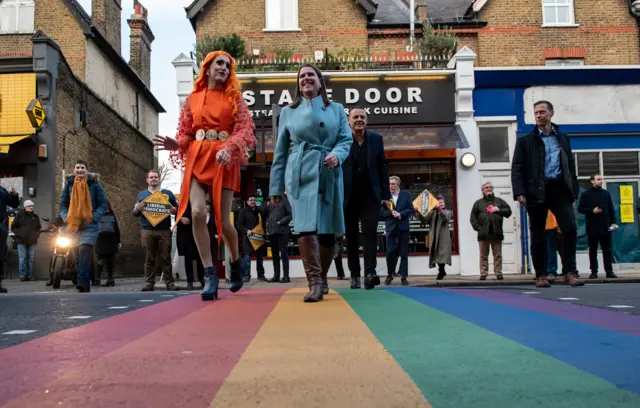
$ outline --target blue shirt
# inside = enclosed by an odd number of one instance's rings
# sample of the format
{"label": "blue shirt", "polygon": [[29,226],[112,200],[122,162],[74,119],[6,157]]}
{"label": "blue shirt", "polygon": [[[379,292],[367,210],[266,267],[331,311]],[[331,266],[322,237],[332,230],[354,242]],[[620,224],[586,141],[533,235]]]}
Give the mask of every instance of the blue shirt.
{"label": "blue shirt", "polygon": [[538,128],[539,134],[545,146],[545,159],[544,174],[546,180],[556,180],[560,179],[562,172],[560,164],[560,154],[561,148],[557,139],[554,128],[548,136],[542,130]]}
{"label": "blue shirt", "polygon": [[[135,215],[140,217],[140,225],[142,229],[159,230],[170,230],[171,226],[171,216],[166,218],[154,227],[151,224],[141,213]],[[173,193],[169,190],[161,189],[161,193],[168,196],[169,201],[171,205],[177,208],[178,204],[176,199]],[[145,190],[140,192],[137,197],[136,204],[144,200],[152,194],[149,190]]]}

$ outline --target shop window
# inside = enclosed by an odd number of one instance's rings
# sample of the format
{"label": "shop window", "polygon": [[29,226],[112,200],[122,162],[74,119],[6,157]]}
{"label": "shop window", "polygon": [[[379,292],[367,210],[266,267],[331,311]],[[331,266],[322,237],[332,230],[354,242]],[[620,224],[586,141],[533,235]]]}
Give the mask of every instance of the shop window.
{"label": "shop window", "polygon": [[574,25],[574,15],[573,0],[542,0],[543,16],[543,25],[548,26],[553,26]]}
{"label": "shop window", "polygon": [[576,153],[577,175],[579,177],[590,177],[592,174],[600,172],[600,167],[599,152],[587,152],[583,153]]}
{"label": "shop window", "polygon": [[17,33],[32,33],[35,31],[34,22],[35,6],[33,0],[2,0],[0,3],[0,34]]}
{"label": "shop window", "polygon": [[298,0],[265,0],[266,30],[282,31],[291,30],[299,30],[298,23]]}
{"label": "shop window", "polygon": [[509,163],[509,126],[483,127],[485,126],[479,128],[480,161],[483,163]]}
{"label": "shop window", "polygon": [[603,172],[605,177],[616,176],[636,176],[640,174],[638,152],[636,151],[619,151],[613,152],[603,152]]}
{"label": "shop window", "polygon": [[545,65],[548,66],[571,67],[580,66],[584,66],[584,60],[582,59],[577,59],[567,58],[565,59],[546,59],[545,61]]}

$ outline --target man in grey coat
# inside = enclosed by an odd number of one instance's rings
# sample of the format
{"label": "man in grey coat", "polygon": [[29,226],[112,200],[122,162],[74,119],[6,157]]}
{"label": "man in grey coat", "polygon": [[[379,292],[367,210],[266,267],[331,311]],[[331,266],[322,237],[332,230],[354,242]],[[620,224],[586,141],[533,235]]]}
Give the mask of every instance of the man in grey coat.
{"label": "man in grey coat", "polygon": [[[267,220],[267,231],[271,245],[274,270],[274,277],[268,281],[274,283],[286,283],[290,282],[289,273],[288,244],[290,232],[290,223],[292,219],[292,212],[290,204],[284,193],[279,206],[269,205],[267,211],[268,215]],[[280,254],[282,257],[283,276],[280,280]]]}

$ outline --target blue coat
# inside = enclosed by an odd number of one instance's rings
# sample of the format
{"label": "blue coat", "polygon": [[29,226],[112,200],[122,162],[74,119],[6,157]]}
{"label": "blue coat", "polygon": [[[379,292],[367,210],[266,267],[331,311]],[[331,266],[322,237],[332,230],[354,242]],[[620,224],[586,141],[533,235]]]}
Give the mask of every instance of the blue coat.
{"label": "blue coat", "polygon": [[[281,195],[285,189],[291,206],[295,233],[318,231],[317,234],[343,234],[345,230],[343,209],[344,189],[341,164],[345,161],[349,154],[352,141],[352,135],[343,106],[334,102],[325,107],[321,95],[311,100],[303,99],[298,108],[285,107],[281,112],[279,121],[278,136],[270,177],[270,195]],[[323,164],[324,157],[333,153],[338,157],[339,165],[331,170]]]}
{"label": "blue coat", "polygon": [[[107,210],[107,203],[102,186],[94,180],[93,175],[87,175],[93,213],[93,218],[92,223],[83,225],[80,231],[78,231],[79,237],[79,245],[88,245],[95,246],[99,232],[98,223]],[[71,195],[75,178],[75,176],[71,176],[63,188],[60,206],[60,214],[63,220],[66,222],[68,214]]]}
{"label": "blue coat", "polygon": [[414,210],[411,193],[400,189],[397,203],[393,203],[393,209],[401,214],[401,219],[396,219],[393,215],[392,210],[382,207],[381,212],[381,216],[385,221],[385,230],[388,234],[397,228],[401,231],[410,231],[410,226],[409,217],[413,214]]}

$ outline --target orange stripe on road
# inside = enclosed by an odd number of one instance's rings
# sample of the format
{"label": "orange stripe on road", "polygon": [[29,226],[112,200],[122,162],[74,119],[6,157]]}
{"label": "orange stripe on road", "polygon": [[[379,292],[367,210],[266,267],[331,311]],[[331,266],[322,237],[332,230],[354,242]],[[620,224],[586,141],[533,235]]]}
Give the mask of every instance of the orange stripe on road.
{"label": "orange stripe on road", "polygon": [[301,302],[307,289],[293,289],[284,294],[221,388],[210,406],[216,408],[231,407],[235,408],[250,407],[397,407],[431,407],[418,388],[342,297],[332,291],[322,303],[310,304]]}

